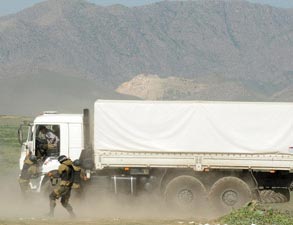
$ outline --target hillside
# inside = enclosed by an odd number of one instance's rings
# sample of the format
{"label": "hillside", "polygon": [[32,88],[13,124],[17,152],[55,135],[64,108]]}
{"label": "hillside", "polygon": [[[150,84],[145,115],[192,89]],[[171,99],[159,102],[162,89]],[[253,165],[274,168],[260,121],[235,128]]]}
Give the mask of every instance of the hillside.
{"label": "hillside", "polygon": [[[165,95],[162,99],[185,99],[234,100],[272,100],[285,101],[292,100],[293,80],[293,65],[291,61],[293,57],[293,11],[249,3],[243,0],[229,1],[211,0],[181,1],[166,1],[139,7],[130,8],[120,5],[103,7],[80,0],[48,0],[18,13],[0,18],[0,103],[6,107],[1,107],[1,113],[18,113],[19,105],[24,105],[23,100],[33,96],[34,100],[24,113],[45,109],[43,103],[35,98],[43,86],[47,87],[47,83],[54,88],[46,91],[40,96],[48,102],[52,102],[48,106],[64,110],[80,108],[80,101],[86,105],[96,98],[126,98],[114,92],[122,83],[127,82],[139,74],[157,74],[160,78],[165,79],[164,84],[168,86],[169,77],[194,80],[207,87],[197,91],[191,90],[189,97],[178,95],[181,91]],[[19,89],[21,79],[26,85]],[[60,85],[64,78],[67,85]],[[57,97],[59,101],[50,101]]]}
{"label": "hillside", "polygon": [[[146,100],[192,100],[196,99],[205,100],[224,100],[229,101],[233,100],[244,101],[250,100],[251,101],[261,101],[266,98],[262,92],[254,89],[244,82],[230,79],[226,79],[220,76],[214,77],[205,77],[205,79],[189,79],[177,77],[172,77],[162,78],[157,75],[147,74],[139,74],[129,81],[122,83],[116,90],[118,93],[130,96],[134,96]],[[275,95],[275,99],[280,98],[281,93]]]}

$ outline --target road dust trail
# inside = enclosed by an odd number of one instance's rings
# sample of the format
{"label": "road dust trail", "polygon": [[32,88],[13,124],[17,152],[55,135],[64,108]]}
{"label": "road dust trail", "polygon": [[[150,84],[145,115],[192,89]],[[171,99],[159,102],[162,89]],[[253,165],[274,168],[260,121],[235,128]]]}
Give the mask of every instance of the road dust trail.
{"label": "road dust trail", "polygon": [[[153,219],[158,220],[162,219],[166,220],[179,219],[196,218],[200,220],[206,220],[207,216],[203,214],[199,215],[192,215],[179,212],[170,211],[161,198],[153,196],[151,197],[147,195],[138,197],[128,196],[114,196],[113,194],[103,193],[97,190],[97,192],[88,193],[87,192],[83,198],[76,197],[75,191],[72,191],[72,195],[70,202],[73,207],[78,219],[87,219],[91,220],[100,219],[108,219],[112,220],[119,219],[137,219],[148,220]],[[47,195],[35,193],[30,193],[25,199],[21,194],[17,179],[18,177],[18,171],[9,174],[1,175],[0,197],[1,201],[0,208],[0,219],[30,219],[34,218],[39,219],[45,219],[49,209],[49,199]],[[55,219],[68,219],[69,216],[58,199],[55,211]]]}
{"label": "road dust trail", "polygon": [[[0,218],[26,217],[33,217],[36,215],[43,213],[44,203],[43,198],[39,199],[39,195],[30,195],[25,199],[21,194],[18,182],[18,171],[13,171],[7,174],[1,174],[0,177],[1,182],[0,189],[0,197],[1,201],[0,208]],[[48,205],[48,203],[45,204]]]}

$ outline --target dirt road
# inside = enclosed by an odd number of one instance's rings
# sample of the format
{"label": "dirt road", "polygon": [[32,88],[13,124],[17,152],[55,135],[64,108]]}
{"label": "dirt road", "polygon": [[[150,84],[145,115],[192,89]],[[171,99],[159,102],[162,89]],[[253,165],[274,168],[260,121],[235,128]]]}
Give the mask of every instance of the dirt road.
{"label": "dirt road", "polygon": [[16,219],[12,220],[0,220],[0,225],[49,225],[53,224],[72,225],[193,225],[206,224],[208,223],[210,225],[219,224],[215,222],[202,222],[190,220],[141,220],[129,220],[113,219],[109,219],[87,220],[61,220],[56,219],[52,220],[42,219],[22,219],[14,220]]}
{"label": "dirt road", "polygon": [[81,200],[75,197],[73,192],[72,194],[71,203],[77,216],[74,220],[69,219],[69,216],[58,200],[54,219],[46,218],[49,208],[49,199],[47,195],[33,193],[26,198],[22,198],[17,180],[17,172],[10,172],[12,173],[0,176],[1,183],[0,188],[0,225],[40,225],[61,224],[92,225],[96,224],[103,225],[119,225],[123,224],[128,225],[135,225],[139,224],[144,225],[152,224],[167,225],[194,224],[204,223],[209,220],[202,217],[195,217],[201,219],[196,219],[185,215],[170,213],[166,208],[165,210],[160,199],[146,197],[142,199],[131,198],[123,199],[111,196],[90,197],[86,200]]}

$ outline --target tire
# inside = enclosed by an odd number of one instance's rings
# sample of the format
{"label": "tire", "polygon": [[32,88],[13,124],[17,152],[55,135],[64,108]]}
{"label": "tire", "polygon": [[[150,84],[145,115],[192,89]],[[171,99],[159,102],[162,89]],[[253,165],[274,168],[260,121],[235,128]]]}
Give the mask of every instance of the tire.
{"label": "tire", "polygon": [[242,180],[236,177],[223,177],[214,183],[210,190],[208,198],[209,198],[211,205],[215,210],[217,213],[221,214],[225,214],[230,212],[231,210],[240,208],[248,202],[252,200],[252,192],[248,185]]}
{"label": "tire", "polygon": [[196,178],[192,176],[182,175],[172,179],[167,185],[165,191],[164,197],[168,207],[169,207],[173,210],[185,212],[192,212],[199,207],[204,208],[200,205],[206,202],[206,190],[204,186],[201,181]]}
{"label": "tire", "polygon": [[280,195],[281,195],[284,200],[283,202],[289,202],[290,200],[290,190],[286,188],[281,188],[277,189],[273,189]]}
{"label": "tire", "polygon": [[283,189],[279,188],[277,189],[272,189],[264,190],[260,191],[260,196],[262,204],[263,203],[281,203],[288,202],[290,199],[290,191],[287,189]]}

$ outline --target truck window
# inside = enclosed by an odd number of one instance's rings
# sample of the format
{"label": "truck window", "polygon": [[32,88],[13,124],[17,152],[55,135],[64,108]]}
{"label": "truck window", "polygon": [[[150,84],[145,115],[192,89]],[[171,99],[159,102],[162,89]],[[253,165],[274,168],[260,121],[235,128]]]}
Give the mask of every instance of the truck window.
{"label": "truck window", "polygon": [[47,157],[54,156],[59,156],[60,154],[60,126],[58,125],[42,124],[36,126],[36,138],[35,145],[36,155],[38,158],[42,158],[44,161]]}

